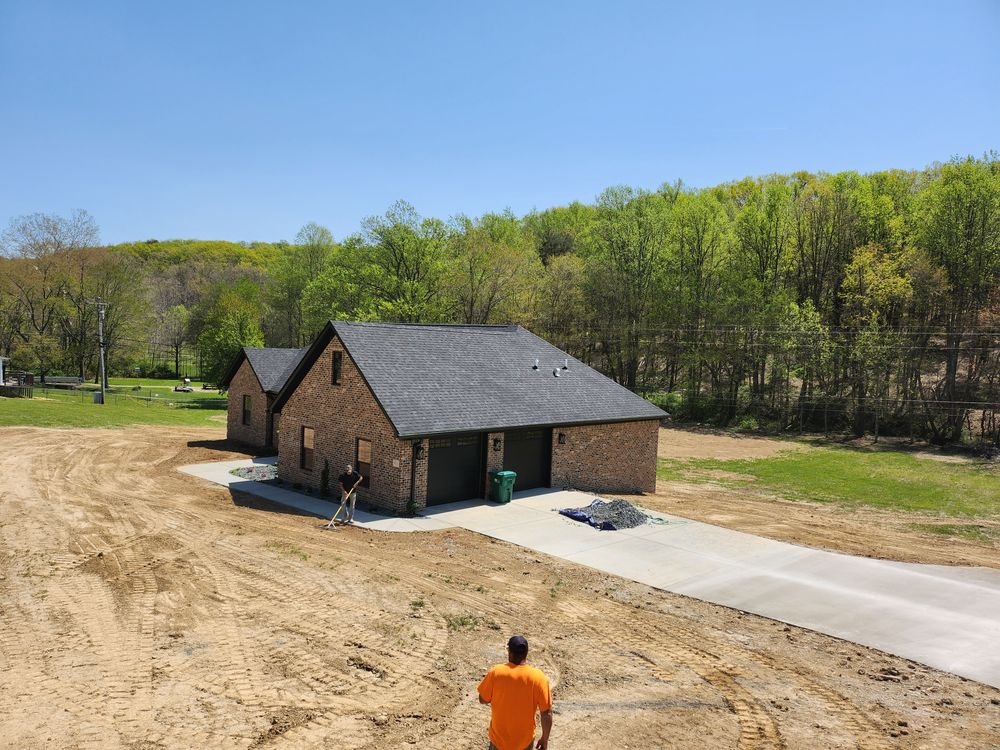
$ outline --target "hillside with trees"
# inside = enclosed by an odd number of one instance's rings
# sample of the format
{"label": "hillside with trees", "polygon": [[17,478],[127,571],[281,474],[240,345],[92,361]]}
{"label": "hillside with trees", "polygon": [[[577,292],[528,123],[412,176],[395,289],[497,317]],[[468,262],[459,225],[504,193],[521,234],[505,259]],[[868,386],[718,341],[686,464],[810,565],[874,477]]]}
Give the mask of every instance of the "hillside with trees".
{"label": "hillside with trees", "polygon": [[357,233],[337,241],[326,227],[307,223],[291,242],[253,243],[190,240],[148,241],[101,247],[95,221],[83,211],[66,218],[38,214],[13,220],[3,235],[0,262],[0,354],[38,375],[64,373],[93,379],[97,363],[95,299],[108,302],[106,334],[110,367],[117,374],[199,372],[214,381],[240,346],[302,346],[330,318],[423,323],[520,323],[628,387],[662,404],[679,419],[785,430],[848,430],[1000,445],[1000,157],[992,153],[909,172],[767,175],[696,190],[671,182],[654,191],[611,187],[591,202],[547,209],[519,217],[507,210],[476,217],[425,218],[403,200],[363,222]]}

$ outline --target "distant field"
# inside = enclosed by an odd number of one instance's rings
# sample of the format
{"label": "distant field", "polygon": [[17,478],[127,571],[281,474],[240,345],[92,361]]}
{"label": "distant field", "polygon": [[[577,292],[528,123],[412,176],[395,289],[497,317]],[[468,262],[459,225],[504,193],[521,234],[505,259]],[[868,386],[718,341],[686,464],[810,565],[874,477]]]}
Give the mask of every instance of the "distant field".
{"label": "distant field", "polygon": [[93,404],[93,391],[77,391],[36,388],[34,399],[0,398],[0,426],[81,427],[108,427],[137,424],[150,424],[208,426],[223,426],[226,412],[225,401],[217,392],[178,394],[156,391],[163,394],[154,398],[136,397],[127,388],[108,395],[108,401],[105,405]]}
{"label": "distant field", "polygon": [[1000,515],[1000,468],[995,464],[967,462],[946,463],[892,450],[863,450],[834,447],[814,447],[764,458],[728,460],[694,458],[686,459],[660,458],[658,465],[658,478],[663,480],[717,483],[732,487],[749,487],[770,491],[787,499],[930,513],[953,517],[986,517]]}
{"label": "distant field", "polygon": [[[138,385],[143,387],[162,388],[171,389],[182,382],[182,379],[176,378],[161,379],[147,378],[109,378],[108,383],[112,386],[126,386],[131,387]],[[192,380],[191,386],[196,389],[200,389],[202,385],[202,381]]]}
{"label": "distant field", "polygon": [[[194,401],[225,402],[226,394],[221,394],[216,390],[202,390],[198,387],[192,386],[194,390],[190,392],[179,392],[173,390],[173,384],[166,386],[145,386],[123,385],[111,383],[108,392],[112,398],[175,401]],[[92,400],[94,392],[100,388],[91,384],[83,386],[76,390],[50,389],[44,391],[49,397]],[[37,386],[34,395],[40,395]]]}

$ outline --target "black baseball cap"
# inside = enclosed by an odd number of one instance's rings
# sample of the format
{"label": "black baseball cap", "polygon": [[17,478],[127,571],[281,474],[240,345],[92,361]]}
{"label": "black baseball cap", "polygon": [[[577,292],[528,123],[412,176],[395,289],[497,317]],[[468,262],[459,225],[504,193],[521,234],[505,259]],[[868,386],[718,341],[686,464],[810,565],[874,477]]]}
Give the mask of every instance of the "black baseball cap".
{"label": "black baseball cap", "polygon": [[528,650],[528,641],[522,635],[515,635],[510,638],[507,645],[508,649],[516,653],[522,653],[526,654]]}

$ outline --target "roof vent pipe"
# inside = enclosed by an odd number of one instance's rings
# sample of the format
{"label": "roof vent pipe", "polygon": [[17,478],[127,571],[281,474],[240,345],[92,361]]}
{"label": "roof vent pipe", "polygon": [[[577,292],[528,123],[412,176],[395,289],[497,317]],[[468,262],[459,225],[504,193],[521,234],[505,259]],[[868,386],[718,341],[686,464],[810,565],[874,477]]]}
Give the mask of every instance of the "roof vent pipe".
{"label": "roof vent pipe", "polygon": [[537,357],[534,362],[534,364],[532,368],[534,370],[538,370],[539,368],[539,360]]}
{"label": "roof vent pipe", "polygon": [[562,368],[564,370],[568,370],[568,358],[567,358],[564,360],[564,364]]}

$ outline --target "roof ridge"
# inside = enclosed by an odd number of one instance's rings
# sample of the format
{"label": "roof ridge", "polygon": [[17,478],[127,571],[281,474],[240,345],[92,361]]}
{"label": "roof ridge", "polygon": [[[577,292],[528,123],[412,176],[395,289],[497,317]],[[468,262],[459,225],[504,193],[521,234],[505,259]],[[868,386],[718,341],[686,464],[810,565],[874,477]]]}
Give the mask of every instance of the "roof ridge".
{"label": "roof ridge", "polygon": [[339,325],[374,327],[385,328],[430,329],[440,328],[449,329],[461,329],[477,331],[513,331],[523,327],[518,324],[477,324],[455,323],[402,323],[367,321],[344,321],[330,320],[331,324],[335,327]]}

